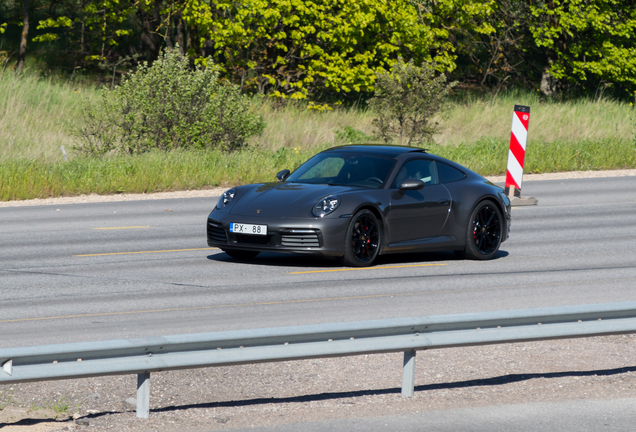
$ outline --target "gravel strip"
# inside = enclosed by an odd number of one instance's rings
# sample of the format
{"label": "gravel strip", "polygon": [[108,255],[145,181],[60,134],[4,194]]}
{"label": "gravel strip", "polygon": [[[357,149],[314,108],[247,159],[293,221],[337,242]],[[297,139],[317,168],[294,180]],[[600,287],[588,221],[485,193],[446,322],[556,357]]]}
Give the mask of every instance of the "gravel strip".
{"label": "gravel strip", "polygon": [[[588,399],[635,398],[636,392],[636,334],[578,339],[420,351],[417,356],[415,397],[405,400],[400,396],[402,353],[397,353],[175,371],[151,374],[151,412],[148,420],[136,419],[134,406],[125,400],[136,396],[136,375],[0,386],[0,407],[10,404],[0,414],[0,429],[17,424],[1,416],[15,407],[50,407],[62,400],[70,406],[58,421],[42,422],[15,430],[37,430],[144,431],[148,430],[181,431],[225,430],[331,419],[394,415],[426,411],[508,404]],[[31,409],[24,418],[36,421],[45,410]]]}
{"label": "gravel strip", "polygon": [[[99,195],[95,194],[66,197],[39,199],[16,201],[0,201],[0,207],[34,206],[43,205],[78,204],[82,203],[126,201],[202,197],[217,197],[230,187],[200,190],[165,192],[146,194],[133,194]],[[591,171],[579,171],[558,173],[536,174],[525,174],[523,180],[528,181],[569,179],[580,178],[617,177],[626,176],[636,176],[636,169],[627,169],[623,170]],[[495,183],[505,181],[505,176],[488,176],[489,180]]]}

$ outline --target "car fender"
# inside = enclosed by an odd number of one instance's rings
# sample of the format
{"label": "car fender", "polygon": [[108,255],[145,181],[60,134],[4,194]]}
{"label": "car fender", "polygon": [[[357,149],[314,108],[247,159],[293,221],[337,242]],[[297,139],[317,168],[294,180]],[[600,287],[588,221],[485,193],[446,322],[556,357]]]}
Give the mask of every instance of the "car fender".
{"label": "car fender", "polygon": [[465,232],[470,216],[477,205],[484,200],[490,200],[495,203],[504,217],[507,213],[502,204],[501,199],[498,194],[500,188],[483,182],[467,180],[471,183],[469,188],[461,182],[445,184],[450,193],[452,198],[451,211],[446,223],[449,228],[449,234],[458,240],[461,244],[465,244]]}
{"label": "car fender", "polygon": [[386,221],[386,212],[389,207],[390,201],[390,195],[391,191],[387,189],[374,189],[372,190],[357,191],[354,193],[348,194],[344,194],[340,197],[348,202],[344,206],[340,208],[337,217],[346,217],[350,218],[362,209],[368,209],[374,213],[378,219],[381,225],[381,252],[386,244],[388,229]]}

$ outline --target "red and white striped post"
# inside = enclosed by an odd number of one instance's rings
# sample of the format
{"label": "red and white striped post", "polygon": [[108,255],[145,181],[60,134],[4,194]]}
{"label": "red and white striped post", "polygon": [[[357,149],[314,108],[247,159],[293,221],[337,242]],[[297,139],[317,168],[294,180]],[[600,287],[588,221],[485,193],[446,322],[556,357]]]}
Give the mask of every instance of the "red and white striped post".
{"label": "red and white striped post", "polygon": [[510,146],[507,165],[507,172],[505,186],[505,192],[510,198],[513,205],[535,205],[538,201],[532,197],[521,197],[521,191],[523,176],[523,171],[526,149],[528,130],[530,111],[530,107],[515,104],[512,121]]}

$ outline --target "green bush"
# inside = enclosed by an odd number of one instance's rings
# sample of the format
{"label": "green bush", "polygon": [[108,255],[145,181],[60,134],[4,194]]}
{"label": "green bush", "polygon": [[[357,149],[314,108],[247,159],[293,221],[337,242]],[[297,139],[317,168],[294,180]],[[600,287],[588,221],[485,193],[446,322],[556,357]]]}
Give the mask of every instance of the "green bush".
{"label": "green bush", "polygon": [[441,73],[437,76],[433,65],[424,64],[420,67],[416,66],[411,59],[407,64],[400,57],[389,72],[385,71],[378,72],[375,88],[375,96],[367,102],[376,116],[373,122],[377,129],[377,136],[388,144],[396,140],[401,144],[412,145],[430,141],[436,130],[436,124],[431,124],[430,119],[443,108],[444,100],[450,91],[457,83],[446,83],[446,76]]}
{"label": "green bush", "polygon": [[219,148],[226,150],[235,150],[241,148],[249,137],[261,133],[264,127],[262,118],[252,112],[249,99],[241,94],[237,86],[219,83],[218,71],[208,58],[207,67],[197,66],[194,70],[190,70],[187,57],[182,56],[178,49],[164,51],[163,55],[150,66],[145,63],[113,90],[102,89],[100,101],[96,104],[86,104],[84,122],[78,129],[79,146],[74,147],[81,153],[94,154],[116,153],[139,154],[154,149],[162,150]]}
{"label": "green bush", "polygon": [[373,141],[371,136],[368,135],[362,131],[354,128],[350,126],[347,126],[342,129],[338,129],[334,130],[335,142],[343,144],[361,144],[370,143]]}

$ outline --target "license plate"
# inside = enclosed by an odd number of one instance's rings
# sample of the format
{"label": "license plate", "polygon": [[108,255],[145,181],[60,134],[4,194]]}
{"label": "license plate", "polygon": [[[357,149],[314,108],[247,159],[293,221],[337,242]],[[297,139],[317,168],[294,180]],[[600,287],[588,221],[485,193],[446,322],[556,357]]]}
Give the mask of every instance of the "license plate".
{"label": "license plate", "polygon": [[238,223],[230,223],[230,232],[235,233],[255,235],[267,235],[267,225],[242,224]]}

